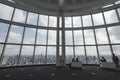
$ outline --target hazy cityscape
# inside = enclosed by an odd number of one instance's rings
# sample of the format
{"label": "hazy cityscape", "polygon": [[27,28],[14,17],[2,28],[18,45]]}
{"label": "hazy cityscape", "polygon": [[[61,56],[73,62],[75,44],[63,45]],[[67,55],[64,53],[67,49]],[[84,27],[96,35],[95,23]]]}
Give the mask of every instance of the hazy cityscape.
{"label": "hazy cityscape", "polygon": [[[34,59],[33,61],[33,57],[28,55],[21,56],[19,60],[19,64],[18,61],[18,55],[10,56],[4,56],[4,58],[2,64],[4,66],[16,66],[18,62],[18,65],[31,65],[31,64],[35,65],[40,64],[40,65],[45,64],[56,64],[56,56],[54,55],[47,55],[47,57],[44,56],[46,55],[41,55],[43,54],[39,55],[35,55]],[[94,56],[87,56],[87,64],[99,64],[98,57]],[[77,57],[82,64],[86,64],[86,57],[82,55],[78,56],[80,55],[76,55],[76,59]],[[66,64],[68,64],[72,61],[73,55],[67,55],[66,58]],[[112,57],[109,55],[104,55],[105,59],[106,57],[107,62],[112,62]],[[120,56],[118,56],[119,57],[120,59]],[[44,59],[47,58],[46,60]]]}

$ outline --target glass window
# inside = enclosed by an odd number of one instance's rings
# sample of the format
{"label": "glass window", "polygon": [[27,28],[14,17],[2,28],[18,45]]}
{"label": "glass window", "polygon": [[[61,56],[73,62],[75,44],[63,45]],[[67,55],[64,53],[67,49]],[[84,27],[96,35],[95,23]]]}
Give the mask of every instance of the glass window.
{"label": "glass window", "polygon": [[112,43],[120,43],[120,34],[119,36],[120,30],[120,26],[112,26],[114,27],[109,27],[108,29],[111,42]]}
{"label": "glass window", "polygon": [[99,44],[108,44],[108,39],[107,35],[106,30],[105,28],[98,28],[100,29],[95,29],[97,42]]}
{"label": "glass window", "polygon": [[37,25],[42,26],[48,26],[48,16],[44,15],[40,15],[39,18],[39,24]]}
{"label": "glass window", "polygon": [[73,57],[74,59],[73,47],[66,47],[65,51],[66,49],[66,64],[69,64],[72,60]]}
{"label": "glass window", "polygon": [[82,16],[83,24],[84,27],[91,26],[92,26],[92,24],[91,15],[84,15],[86,16]]}
{"label": "glass window", "polygon": [[23,23],[25,23],[26,17],[27,12],[19,9],[15,9],[14,18],[13,16],[13,21]]}
{"label": "glass window", "polygon": [[72,27],[72,22],[71,17],[65,17],[65,27]]}
{"label": "glass window", "polygon": [[17,65],[18,58],[20,49],[20,46],[16,45],[6,45],[6,47],[4,53],[2,64],[3,65],[8,66],[12,66]]}
{"label": "glass window", "polygon": [[93,21],[95,26],[98,25],[103,25],[104,23],[103,17],[102,13],[99,13],[91,15],[93,16]]}
{"label": "glass window", "polygon": [[117,9],[119,16],[120,18],[120,8]]}
{"label": "glass window", "polygon": [[95,44],[95,42],[93,30],[84,30],[85,42],[85,44]]}
{"label": "glass window", "polygon": [[28,13],[27,24],[37,25],[38,15],[39,14],[32,13],[30,12]]}
{"label": "glass window", "polygon": [[62,25],[62,17],[59,17],[59,26],[61,29]]}
{"label": "glass window", "polygon": [[26,44],[34,44],[35,39],[36,29],[30,28],[26,28],[25,32],[24,39],[23,43]]}
{"label": "glass window", "polygon": [[75,17],[73,17],[73,27],[81,27],[81,17],[79,16]]}
{"label": "glass window", "polygon": [[83,37],[81,29],[80,31],[76,30],[78,31],[74,31],[74,44],[77,45],[83,45]]}
{"label": "glass window", "polygon": [[62,56],[62,46],[59,46],[59,56]]}
{"label": "glass window", "polygon": [[10,20],[12,16],[13,10],[13,8],[11,7],[0,3],[0,18],[8,20]]}
{"label": "glass window", "polygon": [[14,25],[11,25],[10,34],[9,32],[8,41],[6,42],[11,43],[21,43],[23,32],[23,27],[18,26]]}
{"label": "glass window", "polygon": [[46,44],[47,38],[47,30],[44,30],[38,29],[37,38],[37,42],[35,43],[40,44]]}
{"label": "glass window", "polygon": [[101,59],[102,56],[106,58],[105,59],[108,61],[106,62],[112,62],[112,57],[110,49],[110,46],[98,46],[99,54]]}
{"label": "glass window", "polygon": [[49,26],[52,27],[56,27],[57,25],[57,17],[51,16],[49,16]]}
{"label": "glass window", "polygon": [[0,42],[4,42],[6,37],[6,33],[7,35],[9,25],[4,23],[0,23]]}
{"label": "glass window", "polygon": [[48,35],[48,44],[51,45],[56,45],[56,32],[57,31],[49,30]]}
{"label": "glass window", "polygon": [[22,46],[21,57],[20,55],[19,65],[28,65],[32,64],[33,60],[33,54],[34,46]]}
{"label": "glass window", "polygon": [[118,56],[119,60],[120,58],[120,45],[112,45],[113,51],[116,56]]}
{"label": "glass window", "polygon": [[107,24],[114,23],[118,22],[118,18],[115,10],[110,10],[112,11],[108,11],[104,12],[106,23]]}
{"label": "glass window", "polygon": [[73,42],[72,31],[65,31],[65,44],[68,45],[73,45]]}
{"label": "glass window", "polygon": [[0,56],[1,56],[3,48],[3,46],[4,45],[0,44]]}
{"label": "glass window", "polygon": [[86,63],[86,59],[85,55],[84,46],[76,46],[75,49],[75,57],[78,58],[81,63]]}
{"label": "glass window", "polygon": [[87,59],[87,63],[90,64],[98,64],[98,58],[96,48],[96,46],[86,46]]}
{"label": "glass window", "polygon": [[56,47],[49,47],[48,45],[47,50],[47,64],[56,64]]}
{"label": "glass window", "polygon": [[45,60],[46,52],[46,46],[36,46],[34,59],[34,64],[45,64]]}
{"label": "glass window", "polygon": [[62,45],[62,31],[59,31],[59,45]]}

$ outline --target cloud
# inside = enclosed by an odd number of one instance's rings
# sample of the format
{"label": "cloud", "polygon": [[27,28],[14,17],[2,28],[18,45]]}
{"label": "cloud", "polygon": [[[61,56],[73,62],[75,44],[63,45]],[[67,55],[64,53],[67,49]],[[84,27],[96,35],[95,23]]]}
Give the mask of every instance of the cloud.
{"label": "cloud", "polygon": [[71,20],[72,22],[71,17],[65,17],[65,27],[72,27],[72,23]]}
{"label": "cloud", "polygon": [[103,25],[104,23],[104,22],[103,18],[102,13],[99,13],[91,15],[93,16],[93,21],[95,26],[98,25]]}
{"label": "cloud", "polygon": [[13,8],[6,5],[0,3],[0,18],[10,20],[11,16],[12,16]]}
{"label": "cloud", "polygon": [[74,31],[74,41],[75,45],[83,44],[83,39],[82,30],[78,31]]}
{"label": "cloud", "polygon": [[16,32],[11,31],[9,34],[8,42],[13,43],[17,43],[21,41],[22,35],[20,34],[14,33]]}
{"label": "cloud", "polygon": [[73,17],[73,27],[81,27],[82,26],[81,23],[81,17],[79,16],[75,17]]}
{"label": "cloud", "polygon": [[39,25],[42,26],[48,26],[48,16],[46,15],[40,15],[39,18]]}
{"label": "cloud", "polygon": [[119,34],[120,30],[120,26],[112,26],[114,27],[110,27],[108,28],[110,37],[112,42],[115,43],[119,43],[120,42],[120,38]]}
{"label": "cloud", "polygon": [[49,26],[52,27],[56,27],[57,25],[57,17],[53,16],[49,16]]}
{"label": "cloud", "polygon": [[30,24],[37,25],[38,15],[39,14],[32,13],[30,12],[28,13],[27,24]]}
{"label": "cloud", "polygon": [[91,17],[90,15],[84,15],[86,16],[82,16],[83,24],[84,27],[91,26],[92,26],[92,22]]}
{"label": "cloud", "polygon": [[56,31],[49,30],[48,40],[48,44],[55,45],[56,43]]}
{"label": "cloud", "polygon": [[9,56],[18,55],[19,53],[20,46],[14,45],[6,45],[5,52],[4,51],[4,56],[9,55]]}
{"label": "cloud", "polygon": [[106,30],[105,28],[101,28],[99,29],[95,29],[95,30],[97,41],[98,44],[108,44],[108,39],[107,35]]}
{"label": "cloud", "polygon": [[65,41],[66,45],[72,45],[73,43],[72,35],[72,31],[65,31]]}
{"label": "cloud", "polygon": [[13,19],[13,21],[19,22],[23,22],[24,24],[25,21],[27,12],[19,9],[16,9],[15,12]]}
{"label": "cloud", "polygon": [[38,30],[37,39],[37,44],[46,44],[47,34],[47,30],[38,29],[40,30]]}
{"label": "cloud", "polygon": [[89,30],[84,30],[85,39],[85,43],[88,44],[95,44],[94,33],[93,34],[93,29]]}
{"label": "cloud", "polygon": [[118,22],[118,20],[117,15],[115,10],[112,10],[104,12],[106,23],[109,24]]}

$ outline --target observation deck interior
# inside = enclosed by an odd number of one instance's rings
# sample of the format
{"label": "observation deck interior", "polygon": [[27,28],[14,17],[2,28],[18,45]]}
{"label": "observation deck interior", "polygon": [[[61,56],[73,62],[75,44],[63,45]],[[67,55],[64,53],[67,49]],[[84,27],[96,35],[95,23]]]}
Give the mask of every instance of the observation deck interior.
{"label": "observation deck interior", "polygon": [[[58,80],[114,80],[120,80],[120,71],[105,69],[100,68],[101,61],[100,60],[102,56],[107,60],[107,63],[113,63],[112,56],[113,52],[120,60],[120,34],[119,36],[120,30],[120,0],[0,0],[0,80]],[[83,65],[83,69],[72,69],[67,65],[71,63],[72,59],[76,59],[77,57],[79,61]]]}

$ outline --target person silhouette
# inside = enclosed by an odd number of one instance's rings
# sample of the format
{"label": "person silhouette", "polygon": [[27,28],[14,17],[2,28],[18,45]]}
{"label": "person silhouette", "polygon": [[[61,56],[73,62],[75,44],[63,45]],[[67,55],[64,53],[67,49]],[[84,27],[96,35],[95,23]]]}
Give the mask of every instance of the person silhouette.
{"label": "person silhouette", "polygon": [[102,62],[107,62],[107,60],[102,56],[100,60]]}
{"label": "person silhouette", "polygon": [[79,62],[79,60],[80,59],[76,58],[76,62]]}
{"label": "person silhouette", "polygon": [[119,61],[120,61],[118,57],[113,53],[112,55],[112,59],[115,65],[115,68],[119,68]]}

